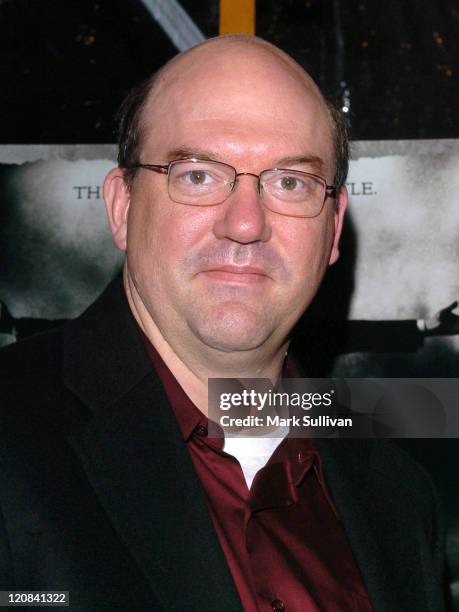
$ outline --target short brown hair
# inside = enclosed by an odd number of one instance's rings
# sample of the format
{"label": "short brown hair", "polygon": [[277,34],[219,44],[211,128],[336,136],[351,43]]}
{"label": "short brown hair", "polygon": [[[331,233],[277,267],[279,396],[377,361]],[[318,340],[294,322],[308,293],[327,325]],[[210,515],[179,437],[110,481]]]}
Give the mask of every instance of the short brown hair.
{"label": "short brown hair", "polygon": [[335,164],[334,173],[334,184],[338,189],[344,185],[348,176],[350,152],[349,145],[349,136],[345,118],[341,110],[335,102],[326,100],[327,107],[332,123],[334,142],[334,160]]}
{"label": "short brown hair", "polygon": [[141,124],[142,115],[149,95],[155,84],[159,71],[150,76],[150,77],[133,87],[123,101],[116,115],[117,129],[118,151],[117,161],[120,168],[125,169],[125,182],[130,187],[138,169],[131,166],[139,162],[139,153],[141,142],[142,133]]}
{"label": "short brown hair", "polygon": [[[128,94],[122,103],[116,117],[118,125],[118,167],[125,169],[125,177],[126,183],[129,188],[136,175],[138,169],[132,167],[139,161],[139,153],[142,136],[141,118],[149,95],[155,85],[162,68],[160,70],[133,88]],[[334,185],[339,189],[345,182],[347,177],[349,164],[349,149],[348,132],[342,112],[334,102],[326,101],[327,108],[332,124],[334,140],[334,159],[335,157]]]}

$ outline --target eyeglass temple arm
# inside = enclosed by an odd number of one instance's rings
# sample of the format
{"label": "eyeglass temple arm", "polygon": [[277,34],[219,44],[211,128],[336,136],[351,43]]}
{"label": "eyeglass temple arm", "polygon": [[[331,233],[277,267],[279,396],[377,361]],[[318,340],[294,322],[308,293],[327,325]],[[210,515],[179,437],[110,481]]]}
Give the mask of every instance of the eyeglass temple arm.
{"label": "eyeglass temple arm", "polygon": [[159,173],[163,173],[167,174],[169,166],[167,165],[145,164],[140,163],[136,163],[131,165],[127,167],[127,169],[134,168],[142,168],[154,171]]}

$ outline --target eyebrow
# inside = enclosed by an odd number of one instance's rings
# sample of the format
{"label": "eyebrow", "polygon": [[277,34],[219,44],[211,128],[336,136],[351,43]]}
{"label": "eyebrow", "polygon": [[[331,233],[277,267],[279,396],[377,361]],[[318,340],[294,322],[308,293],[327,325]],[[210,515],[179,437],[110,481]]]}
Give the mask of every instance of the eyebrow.
{"label": "eyebrow", "polygon": [[306,155],[304,156],[283,157],[277,164],[277,167],[291,166],[295,165],[306,164],[313,167],[312,168],[319,173],[323,172],[325,165],[323,159],[317,156],[313,155]]}
{"label": "eyebrow", "polygon": [[195,158],[200,159],[204,161],[222,161],[218,159],[219,156],[215,153],[207,150],[195,148],[181,147],[172,150],[167,153],[166,158],[168,162],[175,160]]}
{"label": "eyebrow", "polygon": [[[195,158],[205,161],[223,161],[217,153],[204,149],[183,147],[179,147],[168,152],[166,156],[168,162],[175,160]],[[323,159],[318,156],[312,155],[305,155],[301,156],[289,156],[279,159],[274,166],[279,168],[303,164],[311,165],[315,172],[323,172],[325,165]]]}

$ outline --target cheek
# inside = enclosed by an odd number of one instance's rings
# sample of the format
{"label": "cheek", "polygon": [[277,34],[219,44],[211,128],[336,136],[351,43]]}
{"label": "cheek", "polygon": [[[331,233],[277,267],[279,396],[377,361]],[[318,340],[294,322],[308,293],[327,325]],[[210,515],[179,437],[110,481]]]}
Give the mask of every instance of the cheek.
{"label": "cheek", "polygon": [[191,250],[202,241],[207,234],[212,222],[213,209],[192,207],[174,203],[167,199],[151,196],[150,200],[138,198],[134,201],[129,212],[128,235],[128,252],[149,275],[154,271],[158,275],[165,273],[173,277],[175,273],[179,273],[180,263]]}
{"label": "cheek", "polygon": [[292,275],[291,282],[308,292],[319,283],[328,266],[333,238],[334,230],[333,216],[311,219],[292,219],[283,230],[283,238],[284,252],[288,261]]}
{"label": "cheek", "polygon": [[214,216],[216,211],[216,207],[196,207],[177,204],[171,205],[170,214],[167,220],[168,228],[168,236],[176,248],[177,253],[185,254],[198,245],[210,235]]}
{"label": "cheek", "polygon": [[153,209],[148,200],[144,198],[132,198],[128,215],[127,246],[128,257],[132,260],[135,259],[137,264],[142,256],[150,252],[157,240],[155,236],[155,228],[158,226]]}

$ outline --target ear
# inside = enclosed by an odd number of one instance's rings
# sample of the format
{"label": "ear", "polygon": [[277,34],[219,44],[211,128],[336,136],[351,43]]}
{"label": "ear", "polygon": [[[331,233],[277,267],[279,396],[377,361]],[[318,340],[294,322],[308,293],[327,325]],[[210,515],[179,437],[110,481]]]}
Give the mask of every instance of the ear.
{"label": "ear", "polygon": [[348,193],[346,187],[342,185],[337,195],[335,212],[334,213],[334,238],[329,263],[329,265],[333,265],[339,258],[339,242],[342,231],[345,211],[348,203]]}
{"label": "ear", "polygon": [[127,235],[127,219],[130,202],[130,193],[126,184],[123,171],[119,168],[113,168],[105,178],[103,190],[105,203],[109,222],[113,238],[116,245],[122,251],[126,251]]}

